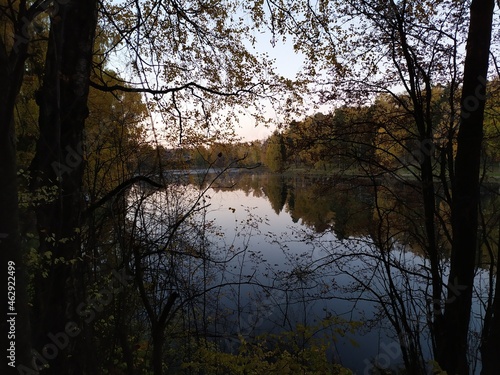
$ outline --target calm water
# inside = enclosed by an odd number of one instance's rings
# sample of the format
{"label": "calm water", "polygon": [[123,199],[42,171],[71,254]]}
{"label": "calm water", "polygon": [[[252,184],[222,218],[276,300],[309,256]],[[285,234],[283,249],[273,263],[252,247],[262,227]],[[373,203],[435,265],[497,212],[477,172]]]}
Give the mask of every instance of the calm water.
{"label": "calm water", "polygon": [[[220,333],[232,335],[239,334],[250,336],[264,332],[276,332],[295,329],[296,322],[313,326],[326,317],[338,317],[339,321],[326,332],[336,338],[331,355],[337,361],[360,374],[368,374],[374,359],[382,367],[394,367],[402,362],[398,344],[388,328],[388,322],[380,318],[376,305],[366,291],[356,285],[351,277],[343,273],[340,268],[347,267],[366,277],[367,263],[373,265],[369,259],[360,260],[355,254],[370,249],[371,198],[368,189],[339,186],[333,189],[321,186],[320,181],[303,178],[285,179],[271,175],[244,175],[239,179],[235,177],[219,182],[220,186],[235,185],[231,189],[213,188],[208,193],[207,219],[224,233],[224,237],[211,237],[217,246],[245,250],[245,254],[232,263],[232,268],[222,278],[240,277],[245,281],[255,281],[259,286],[245,286],[228,294],[224,306],[235,306],[234,319],[217,327]],[[414,254],[396,250],[399,256],[417,265],[423,261]],[[352,331],[348,322],[363,322],[361,326]],[[384,288],[383,284],[373,280],[372,286],[380,291]],[[333,259],[340,256],[346,257],[337,263]],[[334,329],[345,330],[345,334]],[[234,305],[235,296],[239,303]]]}
{"label": "calm water", "polygon": [[[172,184],[171,190],[154,196],[156,201],[148,205],[149,214],[141,229],[158,243],[189,207],[196,207],[192,220],[181,229],[177,239],[190,238],[193,251],[203,251],[209,262],[190,257],[185,261],[175,260],[175,266],[180,270],[175,279],[187,285],[196,285],[200,294],[199,285],[204,285],[203,312],[194,319],[202,320],[205,331],[217,339],[222,346],[229,350],[237,348],[238,337],[252,338],[259,334],[293,331],[299,323],[317,328],[319,338],[324,334],[332,344],[330,357],[359,374],[369,374],[374,361],[382,368],[395,368],[402,363],[399,341],[386,316],[391,313],[387,291],[388,279],[394,284],[405,303],[406,314],[415,330],[417,339],[425,356],[430,353],[427,336],[427,293],[425,279],[428,275],[428,265],[418,248],[407,235],[407,228],[415,224],[410,214],[419,214],[418,203],[412,203],[412,192],[398,187],[398,199],[405,202],[402,208],[396,206],[391,197],[380,193],[375,197],[368,181],[340,182],[331,179],[298,177],[286,178],[274,175],[229,173],[212,185],[200,181],[203,175],[193,173],[187,177],[191,184]],[[389,239],[390,251],[382,252],[374,244],[381,233]],[[389,212],[383,221],[377,220],[375,208]],[[474,313],[482,314],[481,305],[477,303]],[[479,271],[477,287],[480,291],[482,275]],[[165,265],[165,272],[171,272],[172,266]],[[319,326],[326,319],[331,324]],[[387,229],[380,226],[387,221]],[[206,189],[204,197],[199,194]]]}

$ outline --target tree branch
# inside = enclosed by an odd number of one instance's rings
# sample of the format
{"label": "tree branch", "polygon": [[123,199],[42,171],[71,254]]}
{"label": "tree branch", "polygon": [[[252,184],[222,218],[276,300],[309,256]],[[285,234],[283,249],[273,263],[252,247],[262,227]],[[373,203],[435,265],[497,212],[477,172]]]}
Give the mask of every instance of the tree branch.
{"label": "tree branch", "polygon": [[237,96],[243,93],[252,93],[251,89],[257,86],[259,84],[255,84],[248,89],[240,89],[233,92],[224,92],[214,89],[203,86],[194,82],[190,82],[180,86],[170,88],[158,89],[147,88],[145,87],[139,88],[129,87],[121,85],[115,85],[109,86],[90,81],[90,86],[96,89],[107,92],[117,91],[130,92],[134,92],[147,93],[155,95],[161,95],[165,94],[178,92],[190,88],[195,88],[208,93],[221,96],[229,97],[233,96]]}
{"label": "tree branch", "polygon": [[84,213],[84,216],[87,216],[98,208],[100,207],[112,198],[120,193],[125,189],[133,185],[138,182],[145,182],[155,187],[160,188],[164,186],[156,182],[145,176],[136,176],[123,182],[106,194],[96,202],[90,205]]}

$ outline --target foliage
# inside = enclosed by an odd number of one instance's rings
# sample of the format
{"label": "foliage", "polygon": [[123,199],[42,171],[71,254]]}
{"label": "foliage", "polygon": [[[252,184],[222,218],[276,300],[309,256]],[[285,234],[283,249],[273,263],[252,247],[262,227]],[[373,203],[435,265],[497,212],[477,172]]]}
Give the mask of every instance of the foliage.
{"label": "foliage", "polygon": [[276,131],[268,140],[266,146],[265,163],[268,168],[273,172],[283,172],[285,168],[286,154],[285,144],[283,135]]}
{"label": "foliage", "polygon": [[257,374],[272,373],[293,374],[322,374],[351,375],[351,371],[331,362],[329,358],[333,338],[328,336],[318,337],[318,328],[324,328],[331,325],[332,321],[326,320],[318,327],[306,327],[299,324],[294,332],[284,332],[278,335],[262,335],[251,342],[239,336],[239,346],[236,354],[219,350],[215,344],[207,342],[200,345],[194,355],[195,360],[185,363],[183,367],[192,371],[202,371],[207,374]]}
{"label": "foliage", "polygon": [[484,146],[484,157],[487,164],[500,162],[500,130],[498,121],[500,113],[499,114],[500,106],[500,78],[497,78],[491,81],[488,87],[488,99],[485,111],[485,116],[484,129],[485,133]]}
{"label": "foliage", "polygon": [[[88,103],[89,109],[89,118],[86,122],[84,140],[85,148],[82,156],[85,161],[85,186],[90,202],[94,202],[120,183],[132,177],[137,168],[139,146],[146,141],[144,122],[147,111],[141,94],[132,92],[124,92],[119,95],[90,88]],[[107,72],[107,84],[114,84],[120,82],[120,78],[111,72]]]}
{"label": "foliage", "polygon": [[[294,85],[274,72],[273,62],[264,54],[256,52],[253,48],[255,41],[255,25],[248,21],[265,5],[259,4],[254,8],[247,7],[245,3],[237,0],[229,0],[208,3],[204,1],[192,0],[180,4],[176,1],[158,2],[154,0],[142,0],[135,3],[125,1],[108,3],[102,11],[101,28],[111,35],[111,48],[105,51],[107,57],[114,51],[131,63],[131,71],[124,70],[122,64],[112,59],[109,68],[115,71],[134,88],[147,93],[149,110],[161,119],[161,130],[169,145],[189,146],[199,144],[201,138],[207,143],[236,139],[234,129],[242,117],[256,124],[268,123],[264,112],[266,103],[280,103],[293,90],[298,93],[299,84]],[[101,76],[96,82],[100,87],[115,87],[105,83],[105,77]],[[299,95],[292,94],[296,101],[300,100]]]}

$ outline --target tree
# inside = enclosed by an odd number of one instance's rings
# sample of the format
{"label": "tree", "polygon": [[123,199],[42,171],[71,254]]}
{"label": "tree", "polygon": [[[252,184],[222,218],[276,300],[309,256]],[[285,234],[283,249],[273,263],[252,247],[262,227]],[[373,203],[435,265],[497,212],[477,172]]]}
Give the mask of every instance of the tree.
{"label": "tree", "polygon": [[265,163],[269,169],[273,172],[283,172],[285,168],[286,156],[286,151],[285,146],[284,139],[282,134],[276,131],[268,140],[267,145],[265,157]]}
{"label": "tree", "polygon": [[[83,162],[82,157],[84,124],[88,114],[87,103],[95,33],[97,22],[97,1],[91,1],[84,4],[73,0],[59,5],[58,13],[52,17],[51,21],[43,84],[36,101],[40,107],[39,122],[40,134],[31,168],[32,172],[32,189],[38,189],[45,186],[54,186],[56,190],[55,198],[39,204],[36,208],[37,224],[39,240],[39,252],[51,257],[51,265],[46,278],[42,277],[37,279],[36,298],[35,344],[41,351],[47,344],[47,334],[65,332],[67,321],[80,322],[75,313],[76,307],[79,303],[81,294],[75,276],[79,274],[78,264],[68,263],[80,256],[81,244],[79,232],[83,223]],[[84,357],[71,357],[61,348],[61,353],[56,353],[48,368],[47,373],[82,373],[86,370]]]}
{"label": "tree", "polygon": [[317,113],[314,116],[306,117],[302,122],[292,121],[282,134],[285,140],[287,160],[293,160],[297,163],[299,161],[311,167],[325,167],[325,163],[328,158],[328,154],[332,152],[331,148],[335,147],[329,136],[332,132],[332,121],[331,116],[326,116],[321,113]]}
{"label": "tree", "polygon": [[[0,185],[0,205],[2,212],[0,216],[0,262],[2,269],[7,269],[8,265],[15,267],[16,287],[16,299],[15,308],[17,313],[16,320],[16,360],[14,364],[28,364],[31,360],[31,347],[27,287],[27,272],[24,254],[20,242],[16,144],[16,135],[14,117],[14,108],[22,83],[25,70],[25,63],[28,58],[28,43],[33,33],[31,27],[33,20],[50,5],[48,1],[38,1],[30,6],[25,2],[19,2],[1,1],[0,6],[0,21],[2,26],[0,33],[0,84],[2,88],[0,98],[0,170],[5,182]],[[2,321],[2,327],[3,341],[5,345],[9,327],[6,322]],[[2,360],[2,368],[12,373],[16,371],[14,366],[6,366],[6,356]],[[10,339],[7,346],[1,348],[10,348]]]}
{"label": "tree", "polygon": [[[483,134],[484,111],[486,99],[486,92],[493,13],[495,4],[494,0],[484,1],[474,0],[470,5],[470,21],[463,77],[459,131],[457,139],[457,153],[455,161],[455,174],[453,183],[452,222],[453,237],[449,281],[465,286],[463,292],[447,305],[444,314],[445,327],[443,334],[444,343],[437,357],[443,368],[451,373],[469,374],[469,367],[466,359],[474,280],[478,233],[478,214],[480,194],[480,177]],[[493,348],[500,344],[500,318],[498,313],[485,322],[485,329],[489,330],[481,347],[483,366],[482,374],[492,374],[498,370],[500,362]],[[499,288],[495,292],[495,303],[490,307],[499,311]],[[497,270],[497,279],[500,275],[500,271]],[[447,295],[452,298],[452,291]]]}

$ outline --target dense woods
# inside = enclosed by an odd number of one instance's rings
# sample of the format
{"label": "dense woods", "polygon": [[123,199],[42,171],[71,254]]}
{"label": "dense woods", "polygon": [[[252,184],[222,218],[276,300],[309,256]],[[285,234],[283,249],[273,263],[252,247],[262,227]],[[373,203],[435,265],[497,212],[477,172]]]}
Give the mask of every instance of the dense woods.
{"label": "dense woods", "polygon": [[[287,307],[323,298],[336,288],[324,285],[322,293],[312,293],[312,274],[351,279],[351,291],[364,291],[357,297],[374,303],[401,353],[400,371],[374,362],[364,373],[446,374],[450,375],[497,374],[500,369],[500,279],[498,194],[500,81],[496,56],[499,45],[498,11],[493,0],[451,1],[261,1],[147,0],[106,2],[67,0],[0,0],[0,264],[3,277],[2,374],[241,374],[275,372],[287,374],[352,374],[330,354],[332,343],[356,330],[361,323],[328,313],[313,325],[291,323]],[[267,265],[264,254],[250,242],[266,219],[252,214],[235,224],[239,234],[232,240],[209,218],[211,192],[231,188],[240,183],[248,193],[265,195],[278,216],[285,208],[293,220],[313,228],[314,234],[295,233],[299,241],[311,247],[311,253],[296,258],[289,272],[265,266],[270,285],[254,277],[257,265]],[[260,51],[263,34],[272,46],[286,41],[303,60],[302,70],[294,80],[281,76],[272,59]],[[260,335],[261,317],[247,308],[252,302],[262,311],[274,304],[283,310],[288,329]],[[274,131],[268,138],[244,141],[237,137],[238,124],[251,118],[252,126],[271,126]],[[423,259],[421,266],[404,260],[407,250]],[[320,242],[324,232],[334,233],[336,243]],[[326,255],[312,260],[312,249],[323,248]],[[245,302],[249,289],[256,292],[255,301]],[[316,187],[310,189],[301,179],[311,179]],[[280,239],[273,239],[286,253],[288,249]],[[263,180],[248,175],[269,173]],[[348,266],[355,259],[358,269]]]}

